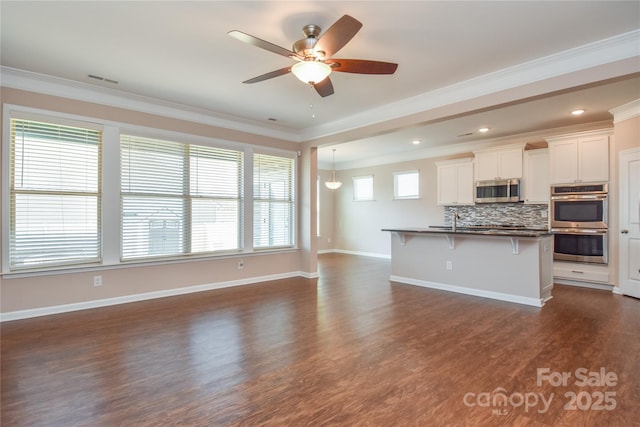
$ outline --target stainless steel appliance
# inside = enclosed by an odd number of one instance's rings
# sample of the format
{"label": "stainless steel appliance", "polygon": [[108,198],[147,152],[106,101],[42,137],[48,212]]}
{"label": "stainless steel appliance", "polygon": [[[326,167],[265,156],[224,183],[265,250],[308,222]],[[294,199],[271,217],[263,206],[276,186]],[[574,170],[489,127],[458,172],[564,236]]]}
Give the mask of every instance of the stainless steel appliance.
{"label": "stainless steel appliance", "polygon": [[551,201],[550,214],[552,228],[591,228],[596,229],[607,228],[608,204],[608,188],[607,184],[594,184],[590,185],[556,186],[551,186]]}
{"label": "stainless steel appliance", "polygon": [[554,259],[559,260],[591,263],[608,264],[608,229],[602,229],[563,228],[565,229],[551,229],[554,237]]}
{"label": "stainless steel appliance", "polygon": [[476,181],[475,188],[475,203],[494,203],[519,202],[523,200],[523,196],[522,187],[520,179],[505,179],[503,180],[498,180]]}
{"label": "stainless steel appliance", "polygon": [[550,226],[554,237],[554,259],[558,260],[604,264],[608,264],[608,186],[605,182],[597,184],[589,184],[557,186],[551,186]]}

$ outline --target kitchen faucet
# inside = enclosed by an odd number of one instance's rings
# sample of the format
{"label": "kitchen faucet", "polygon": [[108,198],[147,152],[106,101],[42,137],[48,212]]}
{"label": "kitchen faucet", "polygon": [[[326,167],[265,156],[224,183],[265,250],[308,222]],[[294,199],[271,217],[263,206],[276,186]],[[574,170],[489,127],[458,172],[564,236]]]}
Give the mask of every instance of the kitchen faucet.
{"label": "kitchen faucet", "polygon": [[455,233],[457,226],[457,220],[461,218],[460,217],[457,210],[453,210],[452,215],[452,231],[454,231]]}

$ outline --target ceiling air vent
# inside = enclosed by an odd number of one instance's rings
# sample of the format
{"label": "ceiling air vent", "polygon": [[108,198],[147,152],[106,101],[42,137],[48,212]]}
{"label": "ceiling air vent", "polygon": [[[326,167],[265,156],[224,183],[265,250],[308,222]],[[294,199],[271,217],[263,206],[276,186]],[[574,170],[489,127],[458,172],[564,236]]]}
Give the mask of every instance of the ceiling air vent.
{"label": "ceiling air vent", "polygon": [[118,84],[118,81],[100,76],[89,74],[88,77],[94,79],[110,83],[114,84]]}

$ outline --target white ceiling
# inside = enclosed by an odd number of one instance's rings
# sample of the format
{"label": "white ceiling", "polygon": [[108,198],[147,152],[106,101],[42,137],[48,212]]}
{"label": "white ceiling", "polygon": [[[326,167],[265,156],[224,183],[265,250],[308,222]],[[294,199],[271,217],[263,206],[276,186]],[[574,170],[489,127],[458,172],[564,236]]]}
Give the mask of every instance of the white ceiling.
{"label": "white ceiling", "polygon": [[[418,155],[417,151],[538,130],[611,119],[610,109],[640,98],[640,1],[437,2],[433,1],[322,1],[76,2],[5,1],[0,2],[0,63],[6,76],[9,71],[22,70],[98,86],[105,89],[166,101],[244,125],[296,141],[316,140],[322,147],[319,158],[324,164],[331,159],[331,148],[337,148],[336,160],[344,167],[396,156]],[[325,29],[346,13],[363,22],[363,29],[334,57],[377,60],[399,63],[398,71],[393,76],[379,76],[332,73],[335,95],[324,98],[289,74],[249,86],[241,81],[293,64],[291,60],[241,42],[225,34],[235,28],[286,48],[302,36],[301,27],[312,22]],[[588,110],[580,119],[566,113],[577,106]],[[480,124],[492,128],[486,136],[474,132]],[[119,82],[115,84],[89,78],[89,73]],[[424,142],[416,147],[408,142],[417,137]]]}

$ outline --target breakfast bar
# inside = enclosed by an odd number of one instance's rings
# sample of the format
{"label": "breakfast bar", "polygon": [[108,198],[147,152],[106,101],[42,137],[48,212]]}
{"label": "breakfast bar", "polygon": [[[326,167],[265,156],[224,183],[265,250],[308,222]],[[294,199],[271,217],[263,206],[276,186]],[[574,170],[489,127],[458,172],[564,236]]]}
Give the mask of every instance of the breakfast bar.
{"label": "breakfast bar", "polygon": [[455,228],[443,226],[423,228],[386,228],[381,231],[391,232],[391,281],[540,307],[552,297],[553,280],[552,237],[548,231],[520,229],[515,230],[484,228]]}

